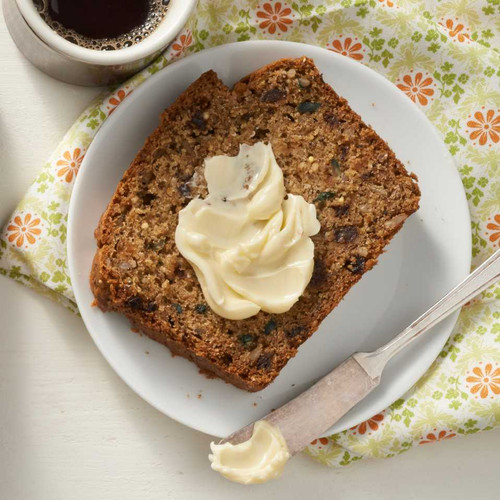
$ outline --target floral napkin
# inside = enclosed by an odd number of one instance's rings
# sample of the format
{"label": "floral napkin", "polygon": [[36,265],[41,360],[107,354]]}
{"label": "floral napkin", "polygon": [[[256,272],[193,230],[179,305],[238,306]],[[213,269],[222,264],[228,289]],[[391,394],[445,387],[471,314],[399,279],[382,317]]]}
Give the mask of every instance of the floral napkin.
{"label": "floral napkin", "polygon": [[[147,68],[122,85],[99,97],[85,110],[60,143],[0,234],[0,273],[31,287],[77,312],[67,268],[66,244],[67,214],[73,184],[86,151],[104,121],[137,86],[175,59],[215,45],[252,39],[276,39],[298,41],[321,46],[371,67],[391,81],[423,110],[442,136],[456,162],[469,202],[472,219],[473,266],[477,266],[500,246],[500,56],[499,51],[500,11],[498,0],[288,0],[200,0],[198,7],[183,31],[165,52]],[[500,284],[464,307],[452,336],[426,375],[406,394],[381,413],[345,432],[313,441],[306,453],[330,466],[342,466],[365,457],[392,457],[418,444],[425,444],[493,428],[500,423]]]}

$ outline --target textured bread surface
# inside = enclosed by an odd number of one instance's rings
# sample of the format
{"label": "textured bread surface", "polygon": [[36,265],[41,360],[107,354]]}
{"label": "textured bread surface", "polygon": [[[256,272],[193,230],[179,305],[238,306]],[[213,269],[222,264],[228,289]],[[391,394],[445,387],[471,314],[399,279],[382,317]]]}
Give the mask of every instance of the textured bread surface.
{"label": "textured bread surface", "polygon": [[[194,361],[198,366],[245,390],[260,391],[276,378],[280,371],[361,276],[375,265],[384,248],[409,215],[417,210],[420,193],[414,175],[410,175],[385,142],[323,80],[312,60],[302,58],[278,61],[251,74],[229,89],[210,71],[202,75],[162,114],[159,126],[148,139],[124,175],[95,232],[98,247],[91,272],[90,283],[98,305],[104,311],[117,311],[126,315],[134,326],[175,353]],[[240,143],[252,144],[260,141],[271,143],[277,161],[282,169],[287,192],[301,195],[316,207],[321,230],[313,239],[315,246],[315,264],[313,276],[302,297],[287,313],[276,315],[261,312],[250,318],[238,321],[224,319],[213,312],[206,303],[192,267],[178,252],[174,240],[179,211],[197,196],[205,197],[207,193],[203,170],[204,158],[216,155],[237,155]]]}

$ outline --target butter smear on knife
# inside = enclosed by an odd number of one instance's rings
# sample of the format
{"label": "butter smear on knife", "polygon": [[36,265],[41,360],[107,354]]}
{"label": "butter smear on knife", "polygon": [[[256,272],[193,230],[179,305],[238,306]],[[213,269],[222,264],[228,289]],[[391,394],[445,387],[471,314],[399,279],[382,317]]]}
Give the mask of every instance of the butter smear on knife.
{"label": "butter smear on knife", "polygon": [[279,428],[264,420],[255,422],[252,437],[246,441],[236,445],[227,442],[223,444],[216,444],[212,442],[210,446],[212,453],[209,457],[212,469],[216,471],[229,480],[243,484],[252,484],[263,483],[275,478],[280,475],[290,456],[286,442]]}

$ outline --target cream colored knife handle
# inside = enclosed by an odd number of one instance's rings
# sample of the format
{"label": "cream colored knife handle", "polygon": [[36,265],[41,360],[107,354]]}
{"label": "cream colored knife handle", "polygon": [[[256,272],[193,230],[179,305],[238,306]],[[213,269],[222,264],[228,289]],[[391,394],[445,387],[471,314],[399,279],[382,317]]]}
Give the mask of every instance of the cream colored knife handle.
{"label": "cream colored knife handle", "polygon": [[397,336],[389,342],[375,351],[368,353],[358,353],[353,356],[363,367],[371,377],[379,377],[388,361],[422,334],[427,331],[482,291],[500,279],[500,250],[497,250],[494,254],[444,297]]}

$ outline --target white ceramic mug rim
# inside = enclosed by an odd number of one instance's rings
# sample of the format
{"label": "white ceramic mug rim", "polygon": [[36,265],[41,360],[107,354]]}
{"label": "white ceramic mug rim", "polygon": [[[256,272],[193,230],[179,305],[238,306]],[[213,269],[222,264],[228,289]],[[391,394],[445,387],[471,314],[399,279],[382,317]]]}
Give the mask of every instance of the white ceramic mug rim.
{"label": "white ceramic mug rim", "polygon": [[113,51],[98,51],[79,46],[70,42],[59,35],[46,24],[38,13],[33,0],[16,0],[17,6],[27,23],[37,36],[53,49],[73,59],[90,64],[107,66],[112,65],[121,65],[133,62],[147,57],[164,48],[182,29],[198,0],[172,0],[166,15],[156,30],[141,42],[133,46]]}

